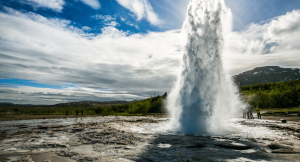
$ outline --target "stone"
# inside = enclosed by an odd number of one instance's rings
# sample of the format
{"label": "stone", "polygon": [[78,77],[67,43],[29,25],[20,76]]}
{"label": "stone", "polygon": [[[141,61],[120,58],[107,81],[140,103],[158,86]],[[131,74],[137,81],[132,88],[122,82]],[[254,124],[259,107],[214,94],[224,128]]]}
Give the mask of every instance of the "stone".
{"label": "stone", "polygon": [[271,144],[267,146],[269,147],[269,148],[273,150],[275,150],[283,147],[277,144]]}
{"label": "stone", "polygon": [[216,146],[227,149],[241,150],[245,150],[250,149],[252,148],[249,146],[248,146],[241,144],[237,144],[239,143],[235,144],[231,143],[233,144],[227,144],[223,143],[225,144],[215,144],[215,146]]}
{"label": "stone", "polygon": [[195,144],[197,145],[192,145],[185,147],[188,148],[202,148],[206,146],[203,144]]}

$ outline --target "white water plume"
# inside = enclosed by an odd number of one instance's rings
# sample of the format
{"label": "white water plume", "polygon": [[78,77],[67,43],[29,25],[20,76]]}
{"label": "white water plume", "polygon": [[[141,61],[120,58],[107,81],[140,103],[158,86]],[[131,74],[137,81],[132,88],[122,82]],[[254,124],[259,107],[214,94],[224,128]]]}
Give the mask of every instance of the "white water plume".
{"label": "white water plume", "polygon": [[231,12],[226,6],[223,0],[191,0],[188,7],[188,12],[183,27],[183,31],[186,35],[186,41],[184,54],[182,64],[182,70],[177,82],[168,97],[167,109],[171,116],[170,126],[173,130],[188,134],[204,134],[208,133],[217,134],[223,134],[227,129],[227,120],[243,106],[239,99],[237,88],[233,84],[231,80],[226,75],[223,70],[221,57],[223,44],[223,36],[227,33],[231,31],[231,25],[232,19]]}

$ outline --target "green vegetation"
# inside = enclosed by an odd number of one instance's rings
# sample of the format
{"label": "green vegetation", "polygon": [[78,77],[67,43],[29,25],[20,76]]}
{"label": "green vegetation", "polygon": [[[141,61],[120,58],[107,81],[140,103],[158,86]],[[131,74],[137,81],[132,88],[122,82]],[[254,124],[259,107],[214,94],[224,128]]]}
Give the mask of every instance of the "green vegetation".
{"label": "green vegetation", "polygon": [[[143,100],[135,101],[123,104],[119,103],[115,104],[106,104],[98,106],[90,106],[84,102],[77,105],[71,105],[61,104],[49,106],[38,106],[30,105],[32,106],[20,105],[10,105],[6,106],[0,105],[0,116],[11,115],[66,115],[67,110],[69,115],[75,115],[77,110],[79,110],[79,115],[81,115],[81,110],[83,110],[84,115],[138,115],[155,114],[159,114],[164,113],[164,100],[166,99],[167,93],[166,95],[149,98]],[[241,92],[245,100],[249,102],[250,105],[254,107],[258,106],[263,109],[272,109],[281,108],[281,110],[288,111],[291,107],[300,107],[300,80],[296,81],[282,82],[272,83],[268,83],[252,85],[244,86],[240,87]]]}
{"label": "green vegetation", "polygon": [[[272,117],[274,113],[281,113],[285,112],[283,113],[288,114],[288,112],[300,112],[300,108],[298,107],[296,107],[292,108],[273,108],[275,109],[271,108],[267,108],[263,110],[268,110],[261,115],[267,115],[265,116],[269,115],[272,115]],[[293,114],[296,115],[298,114]]]}
{"label": "green vegetation", "polygon": [[252,85],[244,86],[240,87],[240,89],[245,100],[249,102],[250,105],[254,107],[258,106],[265,109],[272,108],[289,108],[296,107],[300,106],[300,80],[295,80],[297,81],[282,82],[272,83],[268,83]]}
{"label": "green vegetation", "polygon": [[88,106],[83,104],[79,105],[73,106],[72,105],[63,107],[58,105],[57,107],[53,106],[24,106],[20,105],[8,106],[0,106],[0,116],[7,115],[66,115],[66,111],[68,111],[68,115],[75,115],[78,109],[80,117],[82,109],[84,115],[138,115],[155,114],[159,114],[164,113],[164,99],[166,98],[166,94],[163,96],[159,96],[137,101],[130,102],[125,104],[115,104],[96,106],[92,106],[88,107]]}
{"label": "green vegetation", "polygon": [[119,105],[103,106],[88,108],[87,110],[95,112],[95,114],[104,115],[119,115],[117,114],[124,115],[139,115],[143,114],[143,115],[151,113],[163,113],[164,111],[164,97],[158,96],[156,97],[150,98],[138,101],[134,101],[126,104]]}

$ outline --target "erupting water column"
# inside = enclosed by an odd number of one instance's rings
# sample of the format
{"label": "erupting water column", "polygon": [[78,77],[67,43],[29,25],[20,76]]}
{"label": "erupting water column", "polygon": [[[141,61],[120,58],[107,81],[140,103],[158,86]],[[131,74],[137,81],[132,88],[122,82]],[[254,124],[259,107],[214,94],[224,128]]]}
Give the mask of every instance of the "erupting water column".
{"label": "erupting water column", "polygon": [[186,42],[182,65],[182,69],[181,74],[175,86],[168,97],[168,101],[167,108],[172,118],[170,123],[173,130],[188,134],[219,133],[223,132],[226,127],[226,120],[236,109],[240,103],[238,97],[235,93],[236,89],[228,77],[226,77],[223,71],[221,56],[222,52],[224,29],[227,30],[226,24],[231,23],[231,14],[229,9],[227,9],[223,0],[191,0],[188,7],[188,12],[184,23],[183,30],[186,35]]}

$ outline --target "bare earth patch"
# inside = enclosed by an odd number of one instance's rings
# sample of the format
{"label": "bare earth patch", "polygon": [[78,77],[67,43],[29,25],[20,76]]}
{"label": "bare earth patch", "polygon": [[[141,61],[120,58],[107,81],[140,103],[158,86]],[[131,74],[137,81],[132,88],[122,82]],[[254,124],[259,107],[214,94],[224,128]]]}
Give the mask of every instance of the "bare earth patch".
{"label": "bare earth patch", "polygon": [[89,118],[75,119],[44,120],[18,121],[2,122],[0,130],[1,139],[0,154],[0,161],[28,161],[41,162],[50,161],[54,162],[93,161],[298,161],[300,158],[300,141],[299,135],[300,125],[299,120],[285,123],[279,121],[265,120],[250,120],[236,119],[232,121],[232,124],[240,127],[240,131],[236,133],[217,136],[207,135],[198,136],[188,135],[182,135],[165,131],[152,131],[169,119],[154,117],[91,117]]}

